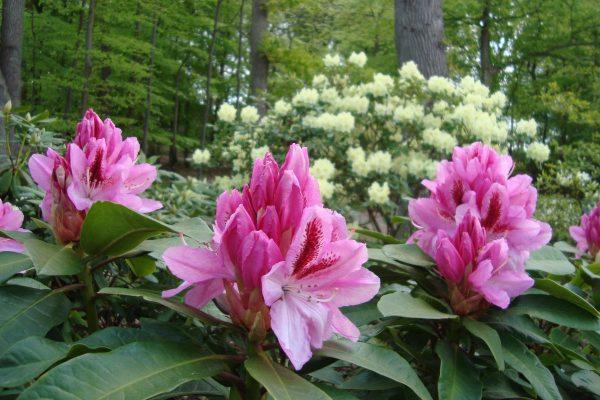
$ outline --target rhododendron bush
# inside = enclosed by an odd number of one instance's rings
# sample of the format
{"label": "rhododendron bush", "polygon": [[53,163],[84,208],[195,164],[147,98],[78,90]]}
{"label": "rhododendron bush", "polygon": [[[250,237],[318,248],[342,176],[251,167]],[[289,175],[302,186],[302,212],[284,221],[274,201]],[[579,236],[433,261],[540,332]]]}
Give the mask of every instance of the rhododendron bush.
{"label": "rhododendron bush", "polygon": [[[21,198],[14,190],[0,204],[0,395],[20,399],[176,399],[180,398],[271,399],[472,399],[537,398],[545,400],[594,398],[598,393],[600,270],[600,206],[589,211],[570,229],[571,241],[551,244],[552,226],[536,218],[537,192],[531,176],[519,172],[519,160],[503,150],[524,151],[524,140],[507,141],[502,120],[490,115],[492,98],[469,80],[457,86],[441,78],[424,81],[413,67],[405,65],[398,79],[377,76],[372,83],[337,86],[336,80],[349,79],[335,57],[327,58],[331,76],[315,78],[315,88],[305,88],[289,103],[277,103],[272,112],[281,114],[281,121],[261,120],[253,108],[243,109],[239,116],[245,127],[227,147],[229,154],[200,150],[191,157],[201,167],[223,158],[234,159],[237,177],[220,180],[230,188],[213,195],[209,183],[160,171],[140,153],[138,140],[88,109],[66,146],[50,146],[10,169],[39,197]],[[380,217],[411,222],[408,240],[347,224],[347,205],[360,214],[373,212],[373,204],[379,204]],[[458,123],[433,115],[428,95],[457,111],[469,97],[476,112],[488,114]],[[320,103],[327,89],[341,92],[352,87],[328,107]],[[445,137],[443,147],[421,147],[429,134]],[[236,110],[224,105],[218,115],[230,124],[237,118]],[[441,122],[434,133],[425,130],[425,119],[439,117]],[[364,57],[356,53],[347,60],[355,69],[364,65]],[[517,130],[535,132],[535,122],[521,121]],[[371,112],[389,103],[392,117]],[[414,160],[424,161],[418,173],[410,166]],[[280,136],[261,147],[267,133]],[[470,93],[455,94],[463,86],[472,87]],[[276,132],[266,129],[287,120]],[[409,197],[402,207],[393,206],[403,197]],[[337,140],[340,148],[322,145]],[[396,96],[406,90],[412,98]]]}

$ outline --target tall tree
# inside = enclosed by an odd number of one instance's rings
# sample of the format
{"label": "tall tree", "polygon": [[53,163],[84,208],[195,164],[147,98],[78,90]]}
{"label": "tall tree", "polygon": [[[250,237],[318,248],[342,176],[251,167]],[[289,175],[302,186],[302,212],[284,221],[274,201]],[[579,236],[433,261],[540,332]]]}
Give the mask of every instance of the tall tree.
{"label": "tall tree", "polygon": [[239,108],[240,101],[241,83],[241,74],[243,54],[242,53],[243,32],[244,14],[244,10],[245,0],[241,0],[240,5],[239,11],[238,34],[237,53],[236,76],[236,108]]}
{"label": "tall tree", "polygon": [[96,0],[90,0],[89,7],[87,26],[86,35],[86,45],[84,69],[84,83],[82,95],[82,113],[85,113],[88,107],[89,97],[89,81],[91,76],[92,70],[92,57],[93,33],[95,12]]}
{"label": "tall tree", "polygon": [[[78,25],[77,30],[77,34],[74,49],[74,55],[72,64],[72,68],[75,69],[77,62],[77,57],[81,44],[81,40],[80,36],[83,26],[85,19],[85,12],[86,0],[81,0],[81,8],[79,12]],[[71,112],[73,100],[73,86],[72,81],[68,81],[67,87],[65,95],[65,99],[64,118],[66,118]]]}
{"label": "tall tree", "polygon": [[206,97],[204,111],[204,116],[201,133],[201,144],[204,148],[206,141],[206,136],[207,126],[212,106],[212,96],[211,89],[213,65],[213,61],[218,30],[219,13],[223,0],[217,0],[214,13],[213,23],[213,27],[211,35],[207,65],[206,89]]}
{"label": "tall tree", "polygon": [[2,42],[0,52],[0,65],[7,89],[9,95],[13,106],[19,106],[21,102],[21,88],[22,84],[21,77],[22,46],[23,38],[23,24],[25,0],[3,0],[1,36]]}
{"label": "tall tree", "polygon": [[267,0],[252,0],[252,15],[250,31],[250,55],[251,73],[250,94],[256,98],[258,111],[262,116],[266,111],[266,103],[259,98],[267,93],[268,86],[267,77],[268,79],[269,61],[267,56],[261,47],[268,28],[268,15]]}
{"label": "tall tree", "polygon": [[152,81],[154,65],[154,58],[159,20],[158,16],[155,15],[153,21],[150,52],[149,59],[147,83],[146,105],[144,115],[143,129],[142,148],[146,155],[148,152],[148,135],[150,115],[152,103]]}
{"label": "tall tree", "polygon": [[479,42],[480,50],[480,78],[483,83],[489,87],[491,87],[493,78],[495,74],[495,70],[493,67],[491,60],[491,50],[490,27],[490,17],[491,7],[490,0],[483,0],[483,8],[480,25],[481,25]]}
{"label": "tall tree", "polygon": [[399,65],[409,61],[415,61],[424,76],[429,77],[435,75],[443,76],[447,74],[447,67],[444,41],[444,24],[442,10],[442,0],[395,0],[395,40],[397,57]]}

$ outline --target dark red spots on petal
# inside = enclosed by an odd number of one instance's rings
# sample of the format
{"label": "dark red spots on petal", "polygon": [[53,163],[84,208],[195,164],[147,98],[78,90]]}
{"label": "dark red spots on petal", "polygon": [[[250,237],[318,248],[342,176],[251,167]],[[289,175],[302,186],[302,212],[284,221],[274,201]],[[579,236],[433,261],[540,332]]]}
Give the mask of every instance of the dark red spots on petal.
{"label": "dark red spots on petal", "polygon": [[464,191],[464,186],[461,180],[456,180],[452,188],[451,193],[455,206],[461,205],[464,194],[465,190]]}
{"label": "dark red spots on petal", "polygon": [[334,254],[328,254],[324,257],[323,257],[315,263],[309,266],[305,266],[296,272],[295,271],[295,276],[297,279],[301,279],[309,275],[314,274],[318,272],[326,269],[332,266],[337,263],[340,257]]}
{"label": "dark red spots on petal", "polygon": [[323,233],[323,229],[321,221],[317,219],[313,219],[306,225],[303,237],[302,246],[297,257],[293,265],[294,276],[300,271],[309,267],[310,264],[314,262],[317,258],[324,241]]}
{"label": "dark red spots on petal", "polygon": [[99,184],[104,181],[102,168],[103,160],[103,156],[104,152],[102,148],[98,148],[95,155],[94,159],[90,167],[89,172],[89,180],[91,185],[95,186]]}
{"label": "dark red spots on petal", "polygon": [[487,214],[483,220],[482,219],[481,225],[487,229],[492,229],[501,218],[502,206],[500,194],[499,192],[494,192],[490,200],[487,212]]}

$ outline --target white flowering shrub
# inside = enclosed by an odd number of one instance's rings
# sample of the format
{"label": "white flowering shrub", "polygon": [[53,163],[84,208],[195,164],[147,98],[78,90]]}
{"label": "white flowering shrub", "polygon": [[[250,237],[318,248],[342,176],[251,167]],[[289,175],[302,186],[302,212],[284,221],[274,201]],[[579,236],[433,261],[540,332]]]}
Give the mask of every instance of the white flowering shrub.
{"label": "white flowering shrub", "polygon": [[[259,119],[252,106],[241,109],[239,120],[231,117],[230,105],[224,103],[218,113],[220,120],[217,125],[219,141],[215,146],[215,161],[221,165],[230,165],[232,176],[236,177],[246,170],[256,155],[268,148],[281,155],[290,142],[298,142],[309,147],[315,175],[318,179],[325,202],[333,206],[360,209],[367,207],[370,216],[387,222],[385,230],[396,233],[391,227],[391,215],[402,211],[397,208],[406,206],[402,196],[419,195],[420,181],[435,174],[438,160],[447,158],[455,146],[478,141],[493,145],[502,151],[515,150],[516,157],[525,156],[533,163],[540,164],[549,158],[549,149],[545,144],[536,142],[537,123],[533,120],[512,121],[502,113],[507,99],[502,92],[491,93],[487,87],[471,77],[465,77],[458,81],[436,76],[426,80],[413,62],[405,63],[395,76],[369,72],[363,68],[367,60],[365,53],[352,53],[345,62],[340,55],[330,54],[323,59],[324,69],[290,98],[279,99],[274,102],[266,115]],[[238,179],[225,181],[220,176],[216,181],[225,189],[224,183],[235,183]]]}

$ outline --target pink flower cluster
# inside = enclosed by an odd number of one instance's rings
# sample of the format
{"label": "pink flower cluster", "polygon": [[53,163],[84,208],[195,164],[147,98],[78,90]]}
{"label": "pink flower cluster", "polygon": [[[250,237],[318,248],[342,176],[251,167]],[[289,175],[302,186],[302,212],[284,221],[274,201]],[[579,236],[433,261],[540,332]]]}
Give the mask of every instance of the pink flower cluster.
{"label": "pink flower cluster", "polygon": [[420,229],[410,238],[424,251],[437,260],[439,271],[451,287],[451,303],[457,313],[468,314],[481,309],[490,303],[505,309],[511,300],[532,286],[533,281],[525,271],[524,265],[531,251],[539,249],[551,239],[551,226],[533,218],[537,200],[537,192],[531,184],[532,180],[527,174],[510,177],[514,166],[511,156],[500,155],[491,147],[476,142],[468,146],[455,148],[451,161],[441,161],[434,181],[424,180],[423,184],[431,193],[428,198],[420,198],[409,202],[409,213],[413,223]]}
{"label": "pink flower cluster", "polygon": [[571,236],[577,243],[578,257],[581,257],[584,253],[588,252],[592,258],[598,258],[598,254],[600,254],[600,203],[589,213],[581,215],[581,221],[579,226],[571,226],[569,229]]}
{"label": "pink flower cluster", "polygon": [[[19,209],[14,207],[11,203],[7,202],[3,203],[0,199],[0,229],[6,231],[26,232],[27,231],[21,228],[24,219],[24,215]],[[25,252],[24,246],[19,242],[10,238],[4,237],[0,237],[0,252],[13,252],[20,253]]]}
{"label": "pink flower cluster", "polygon": [[110,119],[103,121],[90,109],[86,113],[83,119],[77,126],[77,133],[73,142],[68,145],[64,157],[49,148],[46,155],[36,154],[29,159],[29,168],[34,181],[46,192],[41,207],[44,220],[51,224],[59,241],[66,243],[78,241],[83,220],[94,202],[101,201],[109,201],[121,204],[141,213],[153,211],[163,206],[159,202],[141,197],[140,194],[146,190],[156,178],[156,167],[146,163],[136,164],[140,148],[138,141],[135,137],[122,138],[121,130],[114,125]]}
{"label": "pink flower cluster", "polygon": [[250,183],[241,191],[225,192],[218,198],[213,240],[209,248],[194,248],[186,245],[169,248],[162,257],[173,274],[184,281],[179,287],[162,293],[164,297],[171,297],[186,289],[191,288],[185,295],[186,304],[199,308],[215,297],[227,308],[234,322],[247,328],[251,339],[261,341],[270,327],[296,369],[300,369],[310,358],[313,348],[320,348],[325,340],[337,333],[352,340],[358,340],[359,330],[340,312],[339,307],[359,304],[368,301],[379,291],[379,278],[362,266],[368,259],[366,246],[351,239],[344,219],[340,214],[322,207],[318,183],[310,174],[307,149],[293,143],[281,168],[270,154],[255,161]]}

